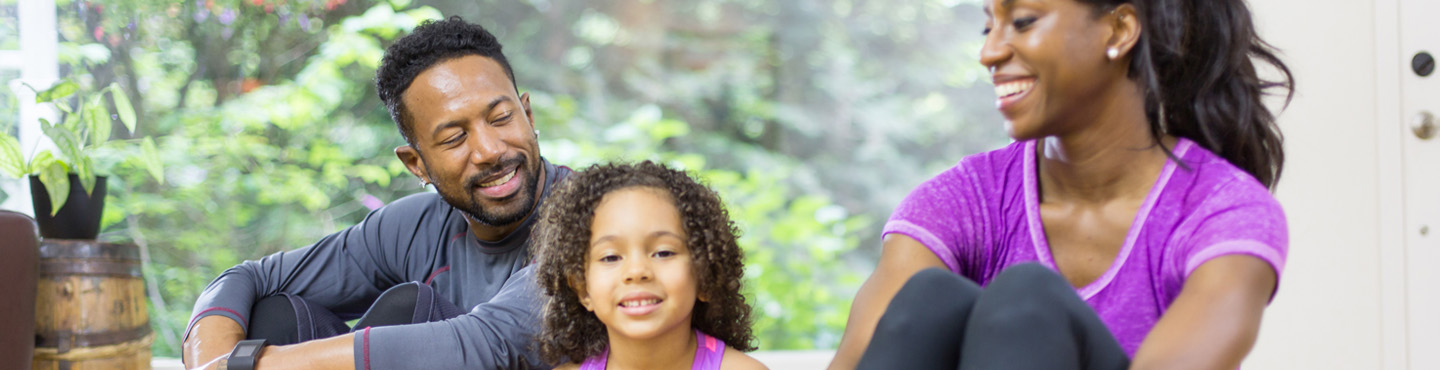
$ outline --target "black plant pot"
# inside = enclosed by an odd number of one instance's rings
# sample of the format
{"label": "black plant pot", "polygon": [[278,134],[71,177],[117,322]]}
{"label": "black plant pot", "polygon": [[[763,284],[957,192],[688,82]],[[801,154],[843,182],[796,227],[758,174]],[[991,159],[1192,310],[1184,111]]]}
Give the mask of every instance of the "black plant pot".
{"label": "black plant pot", "polygon": [[69,195],[58,213],[51,217],[52,205],[49,195],[37,176],[29,176],[31,192],[36,220],[39,226],[41,236],[47,238],[70,239],[95,239],[98,235],[103,212],[106,193],[106,177],[98,176],[92,194],[86,194],[82,183],[75,173],[69,175],[70,184]]}

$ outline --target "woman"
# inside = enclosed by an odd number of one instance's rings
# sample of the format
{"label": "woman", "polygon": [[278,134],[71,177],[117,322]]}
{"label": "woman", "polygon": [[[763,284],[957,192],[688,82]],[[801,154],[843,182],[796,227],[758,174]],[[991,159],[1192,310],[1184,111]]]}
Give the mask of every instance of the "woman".
{"label": "woman", "polygon": [[[1288,244],[1283,212],[1268,190],[1276,184],[1283,162],[1281,138],[1270,111],[1261,103],[1264,89],[1292,86],[1289,70],[1257,36],[1243,0],[986,0],[986,40],[980,62],[990,68],[1008,133],[1017,141],[1005,148],[972,156],[912,191],[887,222],[880,265],[857,294],[845,334],[831,368],[1096,369],[1149,368],[1235,369],[1254,344],[1262,312],[1275,292]],[[1259,79],[1252,58],[1268,63],[1285,76],[1279,84]]]}

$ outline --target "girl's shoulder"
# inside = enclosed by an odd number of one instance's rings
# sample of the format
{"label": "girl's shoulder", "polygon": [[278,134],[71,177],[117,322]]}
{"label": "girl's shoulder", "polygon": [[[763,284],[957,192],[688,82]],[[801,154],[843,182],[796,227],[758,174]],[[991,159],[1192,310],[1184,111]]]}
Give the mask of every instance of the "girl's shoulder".
{"label": "girl's shoulder", "polygon": [[554,370],[576,370],[580,369],[581,364],[577,363],[567,363],[556,367],[555,366]]}
{"label": "girl's shoulder", "polygon": [[721,370],[768,370],[768,368],[757,360],[745,353],[727,346],[725,350],[721,366]]}

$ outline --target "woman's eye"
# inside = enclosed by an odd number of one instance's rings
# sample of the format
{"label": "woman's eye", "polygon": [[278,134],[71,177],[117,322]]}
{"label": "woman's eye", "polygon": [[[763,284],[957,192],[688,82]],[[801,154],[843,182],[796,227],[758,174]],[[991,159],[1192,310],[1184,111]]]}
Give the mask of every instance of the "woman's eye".
{"label": "woman's eye", "polygon": [[982,31],[981,35],[987,35],[991,33],[991,29],[989,27],[985,27]]}
{"label": "woman's eye", "polygon": [[1022,29],[1026,28],[1036,22],[1037,18],[1035,17],[1025,17],[1016,19],[1012,23],[1016,29]]}

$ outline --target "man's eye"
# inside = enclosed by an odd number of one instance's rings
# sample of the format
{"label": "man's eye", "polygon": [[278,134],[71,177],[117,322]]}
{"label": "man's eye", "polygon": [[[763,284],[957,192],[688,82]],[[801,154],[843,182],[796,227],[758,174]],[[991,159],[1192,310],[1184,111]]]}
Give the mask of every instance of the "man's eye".
{"label": "man's eye", "polygon": [[511,117],[512,118],[513,114],[508,114],[508,113],[504,115],[493,120],[492,122],[499,123],[503,123],[509,121]]}
{"label": "man's eye", "polygon": [[461,141],[466,136],[463,132],[445,141],[442,144],[448,145],[457,143]]}

